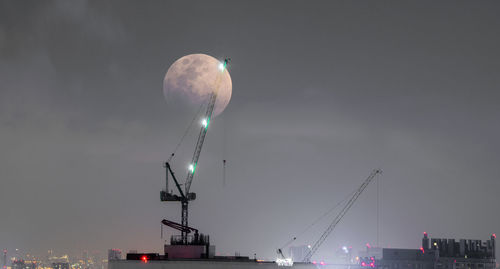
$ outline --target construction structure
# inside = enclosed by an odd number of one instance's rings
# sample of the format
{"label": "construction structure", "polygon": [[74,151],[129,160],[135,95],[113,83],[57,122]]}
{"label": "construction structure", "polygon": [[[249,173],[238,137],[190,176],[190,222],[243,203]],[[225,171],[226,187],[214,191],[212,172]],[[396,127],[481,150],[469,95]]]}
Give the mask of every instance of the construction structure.
{"label": "construction structure", "polygon": [[376,176],[382,173],[382,171],[378,169],[374,169],[371,173],[361,185],[353,194],[344,206],[340,212],[331,223],[316,242],[312,246],[309,253],[304,257],[304,262],[310,262],[311,257],[313,256],[326,239],[331,233],[356,201],[366,188]]}
{"label": "construction structure", "polygon": [[[160,198],[162,202],[179,202],[181,206],[181,223],[164,219],[161,222],[163,230],[163,225],[180,231],[180,235],[171,235],[170,244],[164,244],[164,256],[157,253],[128,253],[125,260],[109,260],[108,269],[131,269],[140,266],[146,266],[150,269],[185,268],[253,268],[257,266],[262,269],[271,268],[282,266],[297,268],[316,268],[315,264],[310,262],[310,259],[341,220],[376,175],[380,174],[381,170],[373,170],[361,185],[349,198],[340,212],[312,247],[307,249],[303,254],[303,261],[295,261],[285,257],[281,249],[277,249],[281,257],[275,261],[266,261],[237,255],[233,256],[215,256],[215,246],[210,244],[210,236],[199,233],[198,229],[189,226],[189,203],[196,199],[196,194],[189,191],[198,165],[198,162],[212,116],[220,85],[221,76],[226,69],[229,59],[225,59],[219,66],[220,71],[216,78],[213,91],[210,95],[205,115],[201,122],[201,127],[191,162],[189,163],[187,176],[185,182],[181,183],[176,176],[170,162],[174,155],[175,150],[169,160],[164,163],[165,171],[165,189],[160,192]],[[176,192],[169,189],[170,179],[174,184]],[[225,159],[223,163],[225,168]]]}
{"label": "construction structure", "polygon": [[382,251],[382,258],[377,258],[373,256],[360,258],[360,266],[365,268],[367,267],[385,269],[494,269],[496,266],[495,251],[495,241],[497,235],[493,234],[490,239],[483,242],[480,240],[471,240],[461,239],[457,241],[454,239],[444,239],[436,238],[430,239],[425,232],[422,239],[422,247],[419,249],[407,249],[385,248]]}
{"label": "construction structure", "polygon": [[[206,112],[204,116],[193,155],[184,184],[184,190],[177,179],[168,160],[164,165],[166,172],[165,176],[166,188],[160,192],[160,200],[166,202],[181,202],[181,223],[163,219],[161,223],[167,226],[175,229],[181,232],[180,236],[172,236],[169,245],[164,245],[165,256],[171,258],[209,258],[215,256],[215,246],[210,246],[209,236],[198,233],[198,230],[189,226],[188,218],[189,214],[188,208],[189,202],[196,199],[196,194],[189,191],[196,171],[201,152],[212,116],[220,86],[221,78],[229,62],[228,58],[218,66],[220,71],[217,75],[214,85],[214,89],[210,94]],[[169,191],[169,175],[170,175],[178,192],[178,194]]]}
{"label": "construction structure", "polygon": [[[355,190],[349,198],[340,211],[315,243],[311,246],[307,246],[307,249],[305,249],[305,254],[300,261],[306,263],[310,263],[313,256],[328,237],[340,222],[366,188],[372,181],[376,176],[383,172],[379,169],[374,169],[366,179],[362,183],[359,188]],[[298,238],[294,237],[283,246],[276,250],[278,255],[276,261],[277,263],[286,264],[293,264],[293,258],[288,258],[284,255],[282,250],[293,242]]]}
{"label": "construction structure", "polygon": [[[126,260],[109,260],[108,269],[133,269],[139,267],[151,269],[186,268],[194,269],[199,268],[234,268],[251,269],[257,266],[261,269],[273,268],[277,268],[278,264],[274,262],[268,262],[239,255],[231,256],[215,256],[215,246],[211,245],[209,236],[199,233],[198,229],[189,226],[188,212],[188,208],[190,202],[196,199],[196,194],[189,191],[197,168],[200,155],[212,116],[221,80],[221,76],[227,67],[229,59],[225,59],[218,67],[220,71],[215,81],[214,90],[210,95],[208,105],[204,117],[201,121],[202,126],[200,130],[192,159],[188,166],[188,173],[185,181],[182,185],[177,178],[169,162],[175,154],[173,153],[168,161],[164,162],[165,172],[165,189],[160,192],[160,199],[164,202],[179,202],[181,205],[181,222],[179,223],[174,221],[163,219],[160,224],[174,229],[180,231],[181,235],[173,235],[170,239],[170,244],[164,244],[164,256],[157,253],[127,253]],[[293,268],[315,268],[312,264],[306,263],[298,263],[293,265]],[[175,186],[176,193],[169,190],[169,181],[172,180]]]}

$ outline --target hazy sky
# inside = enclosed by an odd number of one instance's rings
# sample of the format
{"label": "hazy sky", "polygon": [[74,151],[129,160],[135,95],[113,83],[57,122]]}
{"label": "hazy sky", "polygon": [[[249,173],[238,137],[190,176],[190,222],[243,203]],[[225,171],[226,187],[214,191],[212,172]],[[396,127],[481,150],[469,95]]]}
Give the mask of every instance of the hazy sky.
{"label": "hazy sky", "polygon": [[[191,190],[199,196],[191,205],[190,224],[209,234],[219,252],[274,258],[277,249],[361,184],[374,167],[385,171],[379,182],[380,206],[380,246],[418,248],[423,230],[433,237],[488,239],[491,233],[500,232],[500,139],[500,75],[500,3],[493,1],[146,1],[0,1],[0,247],[42,253],[48,249],[80,255],[82,250],[97,251],[115,248],[163,252],[159,226],[162,218],[180,221],[180,205],[160,203],[159,192],[164,184],[162,164],[174,149],[195,112],[167,106],[162,93],[163,78],[170,64],[185,54],[205,53],[221,59],[231,56],[232,98],[225,112],[212,122]],[[366,242],[376,246],[376,184],[371,184],[319,252],[329,258],[338,246],[348,245],[360,250]],[[172,166],[183,181],[199,127],[184,142]],[[331,216],[297,239],[296,245],[313,243],[331,220]],[[222,184],[222,159],[227,159],[227,185]]]}

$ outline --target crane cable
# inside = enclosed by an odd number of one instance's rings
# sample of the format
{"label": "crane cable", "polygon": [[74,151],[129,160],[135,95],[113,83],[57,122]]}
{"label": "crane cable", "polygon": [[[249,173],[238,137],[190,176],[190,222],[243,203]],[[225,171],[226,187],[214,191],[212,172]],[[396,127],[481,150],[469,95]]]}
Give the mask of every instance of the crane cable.
{"label": "crane cable", "polygon": [[187,135],[189,131],[192,127],[194,122],[199,115],[202,109],[204,104],[202,103],[190,123],[184,133],[180,140],[176,146],[174,150],[170,156],[167,162],[171,162],[171,161],[175,155],[176,151],[177,151]]}
{"label": "crane cable", "polygon": [[319,217],[304,229],[291,239],[288,241],[280,248],[278,249],[283,249],[294,241],[305,233],[311,228],[323,219],[330,214],[337,208],[344,203],[347,199],[353,195],[356,190],[352,191],[352,192],[339,202],[333,207],[331,208]]}

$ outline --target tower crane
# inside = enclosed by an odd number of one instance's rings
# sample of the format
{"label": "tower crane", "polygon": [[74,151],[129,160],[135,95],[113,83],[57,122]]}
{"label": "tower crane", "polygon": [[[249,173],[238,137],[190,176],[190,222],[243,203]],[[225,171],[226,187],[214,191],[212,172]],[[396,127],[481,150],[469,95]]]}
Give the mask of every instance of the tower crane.
{"label": "tower crane", "polygon": [[[219,71],[216,77],[214,90],[210,95],[208,104],[199,134],[191,162],[189,165],[187,176],[184,185],[184,191],[182,188],[170,166],[169,161],[165,162],[164,166],[166,170],[166,191],[162,190],[160,194],[161,201],[177,201],[181,202],[181,225],[176,228],[181,231],[181,244],[188,245],[188,234],[192,231],[198,231],[188,226],[188,202],[196,199],[196,194],[189,192],[196,170],[198,162],[210,121],[211,120],[222,78],[223,75],[231,59],[227,58],[222,62],[218,66]],[[170,174],[180,195],[173,194],[168,192],[168,174]],[[166,221],[162,221],[163,224],[172,227],[172,226],[166,224]]]}
{"label": "tower crane", "polygon": [[330,234],[341,220],[361,194],[373,179],[377,175],[382,173],[382,171],[378,169],[374,169],[371,173],[361,185],[354,193],[339,213],[320,237],[313,245],[309,250],[309,251],[304,258],[302,262],[310,262],[311,257],[312,257]]}

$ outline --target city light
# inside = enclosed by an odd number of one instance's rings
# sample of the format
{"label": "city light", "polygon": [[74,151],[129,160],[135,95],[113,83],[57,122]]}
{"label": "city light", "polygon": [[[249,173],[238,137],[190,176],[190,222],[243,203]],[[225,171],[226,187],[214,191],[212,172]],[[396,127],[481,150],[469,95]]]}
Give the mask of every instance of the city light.
{"label": "city light", "polygon": [[375,261],[374,257],[370,257],[370,262],[368,263],[364,261],[361,262],[361,266],[364,267],[370,267],[374,268],[375,266]]}
{"label": "city light", "polygon": [[281,259],[283,258],[277,258],[276,260],[276,264],[279,266],[293,266],[293,260],[290,258]]}

